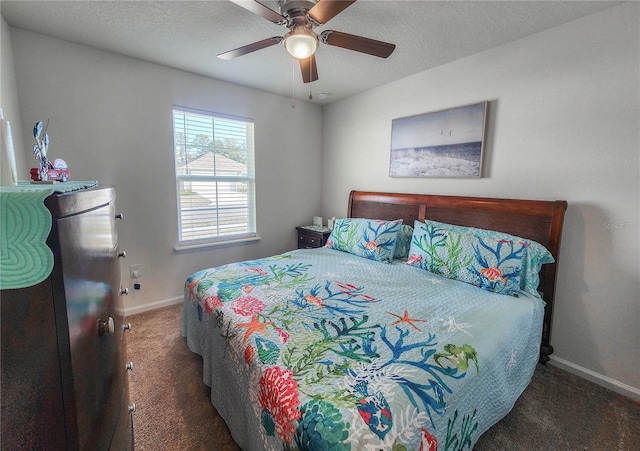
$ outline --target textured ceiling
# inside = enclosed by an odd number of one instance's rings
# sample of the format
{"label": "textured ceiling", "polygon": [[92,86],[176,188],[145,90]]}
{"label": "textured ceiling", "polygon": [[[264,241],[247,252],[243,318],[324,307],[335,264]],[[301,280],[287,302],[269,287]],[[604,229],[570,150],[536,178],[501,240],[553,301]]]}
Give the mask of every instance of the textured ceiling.
{"label": "textured ceiling", "polygon": [[[608,8],[621,2],[601,1],[385,1],[359,0],[326,24],[315,29],[317,33],[328,29],[350,33],[396,44],[396,50],[387,60],[322,44],[316,53],[319,81],[303,85],[299,68],[280,44],[228,61],[216,58],[217,54],[269,37],[284,35],[288,30],[272,23],[228,1],[9,1],[1,0],[0,11],[10,25],[66,40],[254,88],[290,96],[294,88],[298,99],[306,99],[311,88],[316,103],[324,104],[515,40]],[[277,1],[263,1],[266,5],[277,11]],[[318,93],[327,93],[326,99],[319,98]]]}

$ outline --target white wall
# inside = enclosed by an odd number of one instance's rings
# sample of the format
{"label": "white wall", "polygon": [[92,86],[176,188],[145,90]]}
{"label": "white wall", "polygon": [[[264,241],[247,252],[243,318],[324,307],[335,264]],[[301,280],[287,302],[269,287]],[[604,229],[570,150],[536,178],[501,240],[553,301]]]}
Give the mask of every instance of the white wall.
{"label": "white wall", "polygon": [[[345,216],[347,195],[351,189],[460,195],[568,200],[560,258],[552,336],[554,363],[640,399],[640,303],[639,200],[640,152],[639,132],[640,4],[631,2],[556,28],[375,89],[325,107],[323,114],[323,216]],[[482,179],[392,178],[388,177],[391,119],[477,102],[490,100],[484,172]]]}
{"label": "white wall", "polygon": [[2,108],[5,119],[9,120],[12,132],[12,136],[16,153],[16,169],[19,174],[29,174],[28,164],[32,164],[30,159],[27,163],[27,153],[23,151],[24,147],[22,133],[22,129],[14,62],[13,50],[11,42],[11,30],[4,18],[0,15],[0,30],[1,34],[0,41],[0,107]]}
{"label": "white wall", "polygon": [[[124,213],[125,219],[120,225],[120,248],[128,253],[123,263],[123,285],[131,288],[126,301],[129,313],[172,302],[181,297],[184,280],[194,271],[231,262],[261,257],[293,249],[298,245],[294,226],[310,223],[321,207],[321,177],[317,169],[321,164],[321,107],[300,100],[293,110],[289,98],[239,86],[47,37],[12,27],[12,37],[24,136],[29,138],[34,122],[49,119],[50,158],[62,158],[68,163],[73,180],[94,180],[116,186],[118,210]],[[177,213],[173,153],[172,104],[253,118],[256,146],[257,224],[260,239],[258,243],[223,247],[184,254],[173,253],[177,242]],[[129,276],[130,264],[141,264],[141,291],[134,291]],[[28,179],[28,172],[18,177]]]}

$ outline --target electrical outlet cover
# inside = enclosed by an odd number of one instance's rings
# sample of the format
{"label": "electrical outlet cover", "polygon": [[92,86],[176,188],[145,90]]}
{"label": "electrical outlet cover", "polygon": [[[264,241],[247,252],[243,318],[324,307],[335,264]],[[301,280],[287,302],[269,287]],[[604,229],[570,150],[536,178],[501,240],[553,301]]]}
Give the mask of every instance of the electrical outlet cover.
{"label": "electrical outlet cover", "polygon": [[140,270],[141,265],[139,264],[133,264],[135,265],[130,265],[130,277],[133,279],[141,277],[141,268]]}

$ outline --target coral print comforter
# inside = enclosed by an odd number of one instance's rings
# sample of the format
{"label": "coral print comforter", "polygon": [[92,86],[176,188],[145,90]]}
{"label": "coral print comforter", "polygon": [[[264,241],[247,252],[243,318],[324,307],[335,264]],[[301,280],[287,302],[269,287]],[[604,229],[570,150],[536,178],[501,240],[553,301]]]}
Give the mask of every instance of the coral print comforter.
{"label": "coral print comforter", "polygon": [[499,294],[431,273],[399,261],[387,264],[328,248],[294,251],[273,257],[203,270],[192,275],[186,282],[182,332],[190,349],[203,357],[204,382],[211,387],[211,400],[227,423],[236,441],[245,451],[290,449],[319,450],[459,450],[472,448],[479,436],[507,413],[531,379],[538,357],[544,302],[523,292],[516,297]]}

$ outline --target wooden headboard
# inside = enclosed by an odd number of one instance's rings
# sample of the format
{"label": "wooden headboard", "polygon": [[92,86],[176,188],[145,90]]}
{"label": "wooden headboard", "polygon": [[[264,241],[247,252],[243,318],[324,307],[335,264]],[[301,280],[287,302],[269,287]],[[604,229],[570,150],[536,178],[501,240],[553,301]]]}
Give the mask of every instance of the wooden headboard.
{"label": "wooden headboard", "polygon": [[543,265],[540,274],[540,284],[538,290],[542,292],[546,303],[542,339],[540,362],[546,364],[553,349],[550,343],[551,325],[559,250],[565,213],[567,206],[567,201],[546,201],[496,198],[466,197],[434,195],[353,191],[349,195],[348,217],[392,220],[402,218],[404,223],[413,226],[414,220],[428,219],[457,225],[474,227],[504,232],[535,241],[545,246],[555,258],[556,263]]}

